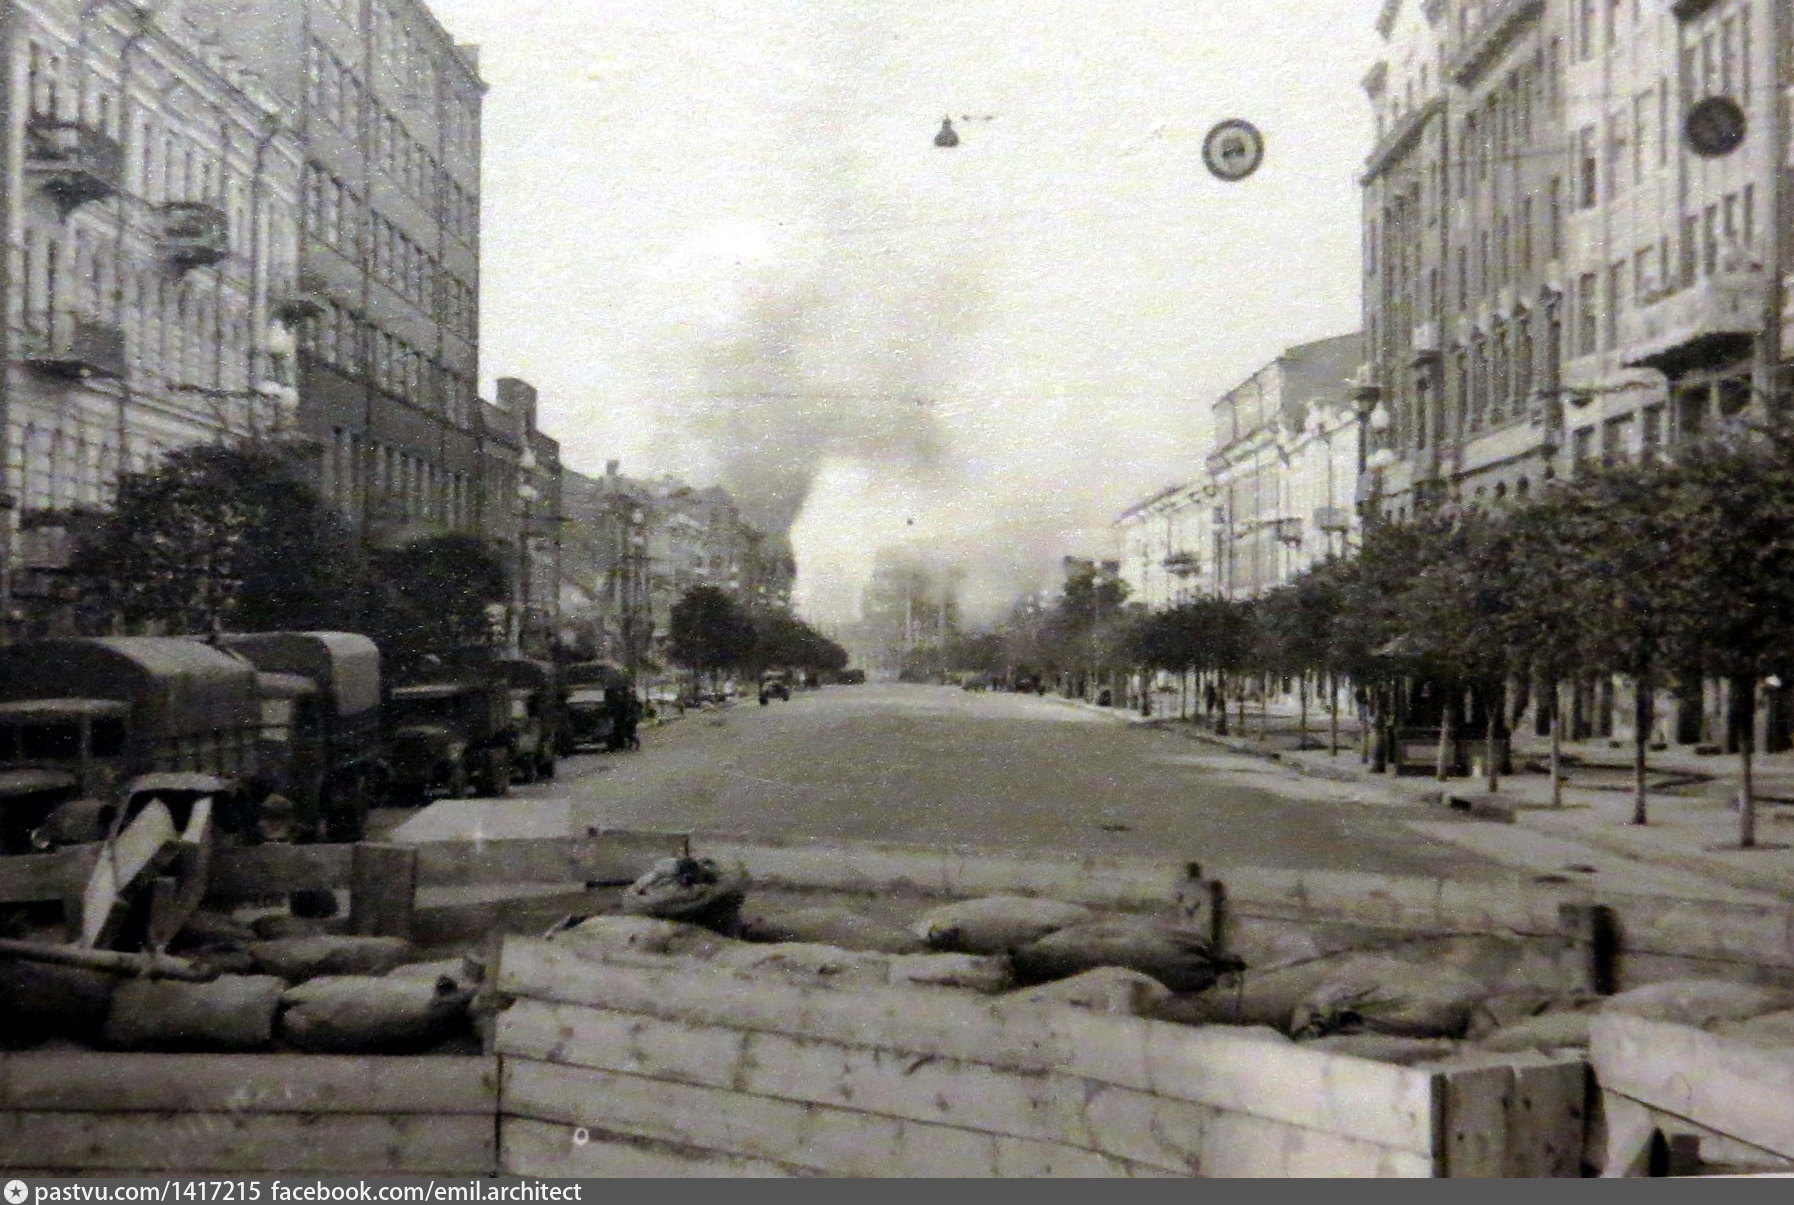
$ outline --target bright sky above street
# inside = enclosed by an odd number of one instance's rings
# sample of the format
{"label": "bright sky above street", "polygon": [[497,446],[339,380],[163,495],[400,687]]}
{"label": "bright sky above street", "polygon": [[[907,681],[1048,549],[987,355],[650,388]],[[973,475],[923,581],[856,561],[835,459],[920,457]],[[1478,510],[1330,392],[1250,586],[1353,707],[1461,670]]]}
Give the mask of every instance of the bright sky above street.
{"label": "bright sky above street", "polygon": [[[874,546],[919,539],[968,565],[972,609],[996,608],[1046,579],[1063,552],[1106,552],[1109,521],[1132,501],[1201,470],[1210,400],[1288,346],[1359,325],[1359,196],[1354,177],[1370,144],[1369,108],[1358,84],[1375,57],[1377,0],[966,0],[960,3],[677,0],[599,4],[509,0],[431,0],[457,39],[479,43],[486,80],[482,352],[484,376],[521,375],[542,388],[542,420],[571,467],[594,474],[619,457],[626,473],[726,484],[761,523],[794,522],[801,610],[824,623],[852,617]],[[1200,163],[1202,133],[1231,116],[1255,122],[1269,144],[1263,168],[1238,185],[1213,180]],[[962,136],[951,151],[932,144],[946,114]]]}

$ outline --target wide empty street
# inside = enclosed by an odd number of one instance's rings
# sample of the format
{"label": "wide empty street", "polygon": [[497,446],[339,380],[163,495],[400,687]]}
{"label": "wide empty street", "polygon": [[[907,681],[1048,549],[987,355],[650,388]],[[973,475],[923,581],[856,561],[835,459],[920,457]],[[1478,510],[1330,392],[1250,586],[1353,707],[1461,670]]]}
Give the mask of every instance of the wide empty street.
{"label": "wide empty street", "polygon": [[1056,699],[935,686],[874,684],[798,692],[791,701],[759,706],[750,698],[722,711],[692,712],[665,727],[645,729],[642,752],[569,758],[557,782],[515,789],[509,799],[444,801],[406,818],[397,835],[404,839],[549,835],[592,828],[653,828],[782,840],[863,841],[1201,860],[1209,863],[1459,877],[1499,876],[1498,867],[1462,849],[1421,835],[1402,822],[1428,816],[1422,807],[1391,804],[1355,785],[1301,778],[1270,763],[1218,750],[1171,729],[1120,723],[1113,716]]}

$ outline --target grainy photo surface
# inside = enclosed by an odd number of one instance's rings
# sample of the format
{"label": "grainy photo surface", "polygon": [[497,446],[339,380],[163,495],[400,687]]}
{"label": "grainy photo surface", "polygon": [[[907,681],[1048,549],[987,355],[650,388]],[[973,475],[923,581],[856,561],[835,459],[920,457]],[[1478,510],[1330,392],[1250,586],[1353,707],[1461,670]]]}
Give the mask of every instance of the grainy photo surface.
{"label": "grainy photo surface", "polygon": [[1784,0],[877,0],[624,0],[12,0],[0,13],[0,1189],[9,1205],[65,1200],[85,1181],[136,1200],[584,1200],[613,1177],[1632,1177],[1794,1174],[1794,322],[1794,12]]}

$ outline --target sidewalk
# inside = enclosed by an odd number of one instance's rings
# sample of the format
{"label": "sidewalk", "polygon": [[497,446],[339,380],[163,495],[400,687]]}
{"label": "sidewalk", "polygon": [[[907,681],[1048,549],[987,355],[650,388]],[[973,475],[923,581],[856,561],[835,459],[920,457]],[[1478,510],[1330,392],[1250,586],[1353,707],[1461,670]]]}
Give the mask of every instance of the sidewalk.
{"label": "sidewalk", "polygon": [[1126,722],[1150,725],[1241,754],[1267,758],[1307,776],[1359,783],[1390,801],[1432,805],[1439,819],[1412,822],[1419,832],[1469,848],[1550,882],[1587,877],[1612,889],[1687,897],[1762,902],[1794,900],[1794,752],[1756,756],[1752,769],[1757,804],[1757,848],[1739,849],[1739,767],[1736,755],[1704,756],[1682,746],[1647,755],[1647,826],[1632,825],[1633,775],[1631,746],[1602,740],[1563,744],[1564,807],[1552,808],[1548,771],[1549,740],[1516,732],[1512,759],[1520,773],[1500,777],[1498,795],[1491,797],[1484,777],[1435,780],[1432,774],[1376,775],[1361,760],[1357,723],[1341,718],[1339,755],[1328,753],[1328,718],[1324,711],[1310,711],[1307,747],[1301,747],[1297,713],[1273,707],[1262,728],[1258,711],[1249,705],[1243,728],[1230,712],[1228,737],[1215,734],[1207,721],[1135,713],[1066,699],[1067,703],[1103,712]]}

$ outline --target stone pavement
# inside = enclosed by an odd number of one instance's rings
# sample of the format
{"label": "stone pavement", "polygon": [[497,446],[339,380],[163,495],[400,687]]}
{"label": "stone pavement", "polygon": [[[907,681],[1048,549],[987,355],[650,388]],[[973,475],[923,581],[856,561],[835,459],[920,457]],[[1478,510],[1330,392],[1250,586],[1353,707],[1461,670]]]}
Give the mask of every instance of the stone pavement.
{"label": "stone pavement", "polygon": [[1440,818],[1412,823],[1427,836],[1456,843],[1546,881],[1574,881],[1583,875],[1611,890],[1670,897],[1764,903],[1794,900],[1794,753],[1758,755],[1753,766],[1758,846],[1739,848],[1739,764],[1736,755],[1703,756],[1684,746],[1650,753],[1647,763],[1647,826],[1632,825],[1633,775],[1631,745],[1602,740],[1564,743],[1563,807],[1551,807],[1547,739],[1516,733],[1513,760],[1520,773],[1500,776],[1498,795],[1490,796],[1482,777],[1436,781],[1432,774],[1375,775],[1361,759],[1357,725],[1342,718],[1339,755],[1329,754],[1327,715],[1311,711],[1306,746],[1294,711],[1275,707],[1263,719],[1251,704],[1242,728],[1230,714],[1231,736],[1217,736],[1206,721],[1157,716],[1149,719],[1121,708],[1096,708],[1128,723],[1148,724],[1241,754],[1267,758],[1302,774],[1360,784],[1376,799],[1434,805]]}

